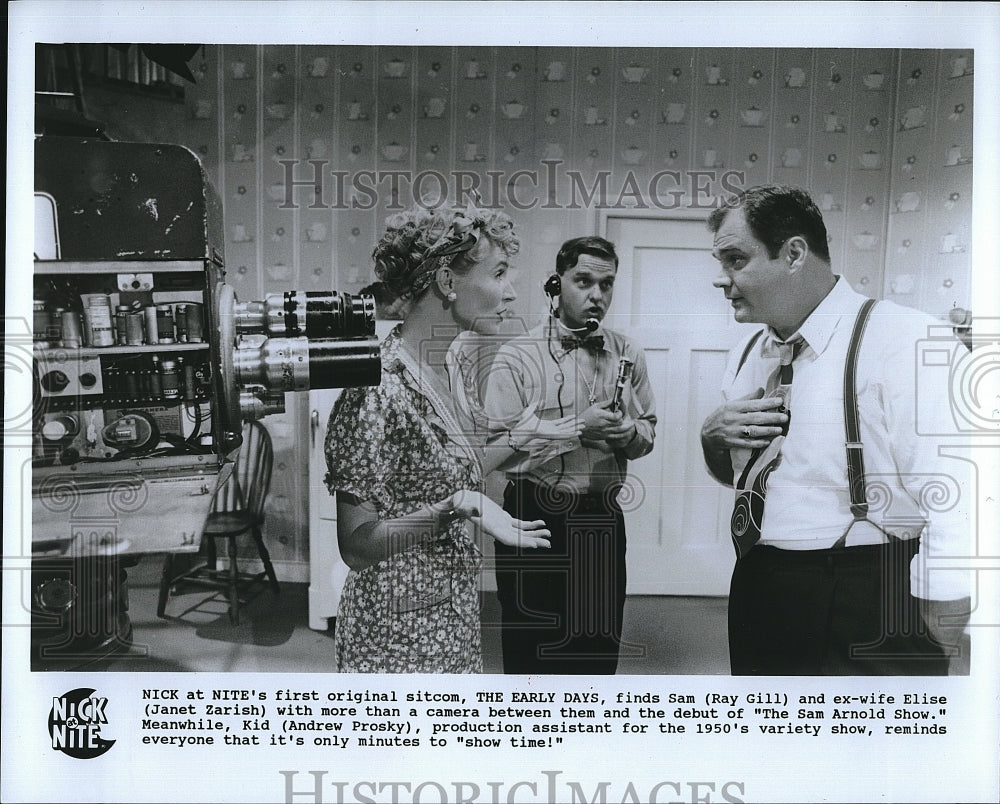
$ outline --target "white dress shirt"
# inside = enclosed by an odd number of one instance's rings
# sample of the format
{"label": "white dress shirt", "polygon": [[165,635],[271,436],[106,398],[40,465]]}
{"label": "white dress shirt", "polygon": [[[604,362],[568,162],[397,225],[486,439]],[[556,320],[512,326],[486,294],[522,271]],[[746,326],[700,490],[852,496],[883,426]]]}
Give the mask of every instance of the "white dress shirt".
{"label": "white dress shirt", "polygon": [[622,407],[635,422],[635,435],[623,448],[616,449],[604,442],[571,442],[573,449],[557,457],[535,456],[507,474],[510,478],[523,477],[545,487],[558,487],[577,493],[599,493],[624,481],[624,461],[641,457],[652,451],[656,427],[655,401],[642,348],[620,333],[602,328],[594,334],[604,337],[604,346],[595,357],[596,372],[591,375],[580,366],[579,351],[565,352],[560,345],[558,327],[548,321],[511,340],[499,349],[490,371],[484,408],[493,428],[501,430],[520,420],[527,409],[543,420],[583,413],[590,405],[589,396],[593,395],[597,403],[608,402],[614,394],[620,358],[633,362],[631,381],[623,396]]}
{"label": "white dress shirt", "polygon": [[[948,364],[966,348],[954,339],[929,340],[929,334],[942,332],[942,324],[926,314],[888,302],[877,303],[861,344],[856,383],[871,522],[852,523],[845,448],[843,376],[847,350],[856,316],[865,298],[853,291],[845,279],[841,279],[797,331],[807,342],[794,362],[790,401],[790,423],[779,466],[770,474],[759,543],[792,550],[829,549],[850,526],[847,546],[885,542],[884,530],[905,539],[922,535],[921,551],[911,565],[912,594],[925,599],[956,599],[969,595],[969,574],[962,570],[935,568],[933,559],[972,557],[974,479],[968,453],[961,457],[970,439],[961,432],[952,411]],[[769,331],[753,346],[742,369],[736,373],[748,339],[732,350],[723,380],[723,397],[730,402],[763,387],[779,362],[767,343],[774,333]],[[731,450],[734,473],[738,478],[750,456],[749,450]]]}

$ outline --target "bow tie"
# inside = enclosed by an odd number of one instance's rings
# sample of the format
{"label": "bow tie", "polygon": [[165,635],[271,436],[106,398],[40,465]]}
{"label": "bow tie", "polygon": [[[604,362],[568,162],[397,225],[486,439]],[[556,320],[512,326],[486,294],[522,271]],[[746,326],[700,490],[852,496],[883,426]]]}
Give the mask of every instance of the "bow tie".
{"label": "bow tie", "polygon": [[604,337],[601,335],[594,335],[581,339],[569,336],[563,336],[560,340],[561,348],[566,352],[570,352],[575,349],[582,348],[594,354],[599,353],[604,347]]}

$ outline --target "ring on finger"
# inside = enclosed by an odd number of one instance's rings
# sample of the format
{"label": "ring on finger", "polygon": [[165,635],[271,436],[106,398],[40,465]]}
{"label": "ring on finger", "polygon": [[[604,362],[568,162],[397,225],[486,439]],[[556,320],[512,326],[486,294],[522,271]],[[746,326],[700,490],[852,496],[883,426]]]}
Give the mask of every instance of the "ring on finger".
{"label": "ring on finger", "polygon": [[751,430],[750,426],[745,426],[743,429],[743,433],[744,437],[748,439],[751,438]]}

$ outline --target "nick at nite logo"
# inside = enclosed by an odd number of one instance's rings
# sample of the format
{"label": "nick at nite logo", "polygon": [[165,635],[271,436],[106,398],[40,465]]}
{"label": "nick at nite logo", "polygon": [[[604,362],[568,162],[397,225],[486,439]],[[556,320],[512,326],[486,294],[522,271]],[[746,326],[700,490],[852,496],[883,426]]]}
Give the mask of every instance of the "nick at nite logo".
{"label": "nick at nite logo", "polygon": [[106,710],[109,699],[93,695],[96,691],[91,688],[78,688],[53,699],[53,704],[49,714],[48,725],[52,748],[74,758],[83,759],[93,759],[106,753],[114,744],[116,740],[105,740],[102,736],[102,727],[108,724]]}

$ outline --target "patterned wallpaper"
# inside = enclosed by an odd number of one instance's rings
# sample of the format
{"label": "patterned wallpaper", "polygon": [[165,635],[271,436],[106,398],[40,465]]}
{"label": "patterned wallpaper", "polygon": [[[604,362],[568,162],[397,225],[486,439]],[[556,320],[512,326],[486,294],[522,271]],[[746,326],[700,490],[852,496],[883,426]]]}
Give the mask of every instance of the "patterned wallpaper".
{"label": "patterned wallpaper", "polygon": [[673,49],[244,46],[207,46],[195,69],[199,83],[187,93],[188,124],[181,137],[201,155],[216,181],[225,205],[231,278],[242,299],[285,287],[359,289],[370,280],[368,253],[392,204],[408,206],[419,193],[478,185],[486,201],[502,203],[512,212],[523,239],[521,290],[531,293],[563,238],[594,230],[598,216],[586,196],[605,178],[605,204],[650,207],[701,204],[724,189],[772,180],[810,187],[827,219],[835,262],[858,287],[943,315],[953,304],[968,305],[968,244],[971,194],[973,56],[971,51],[803,49]]}
{"label": "patterned wallpaper", "polygon": [[[772,181],[807,186],[825,214],[835,268],[863,292],[942,315],[970,304],[973,58],[970,50],[782,49],[500,47],[208,46],[190,63],[199,82],[187,91],[182,141],[200,155],[224,202],[228,277],[242,300],[281,290],[330,288],[354,293],[371,281],[369,253],[393,205],[409,206],[417,195],[478,184],[487,203],[504,203],[523,239],[516,285],[521,313],[532,316],[545,310],[540,287],[564,238],[597,231],[598,214],[586,195],[602,189],[607,205],[669,207],[703,205],[724,189]],[[306,477],[299,471],[276,472],[269,529],[276,559],[304,560],[307,542]],[[278,470],[305,466],[305,449],[297,437],[302,412],[266,420],[276,439]]]}
{"label": "patterned wallpaper", "polygon": [[956,306],[968,308],[971,302],[971,267],[970,260],[973,141],[973,52],[968,50],[904,51],[900,58],[886,249],[884,295],[906,305],[941,314]]}

